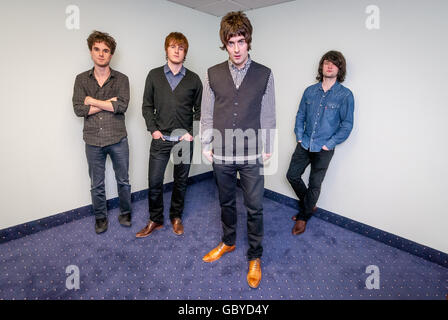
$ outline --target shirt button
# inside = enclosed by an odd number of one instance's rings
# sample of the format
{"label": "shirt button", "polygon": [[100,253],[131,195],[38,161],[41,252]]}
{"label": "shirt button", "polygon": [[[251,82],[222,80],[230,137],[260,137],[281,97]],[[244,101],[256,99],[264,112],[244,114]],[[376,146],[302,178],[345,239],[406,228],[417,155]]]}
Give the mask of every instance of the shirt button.
{"label": "shirt button", "polygon": [[99,129],[102,130],[102,128]]}
{"label": "shirt button", "polygon": [[234,113],[234,116],[237,116],[237,113]]}
{"label": "shirt button", "polygon": [[233,104],[237,106],[238,104],[238,102],[236,102]]}

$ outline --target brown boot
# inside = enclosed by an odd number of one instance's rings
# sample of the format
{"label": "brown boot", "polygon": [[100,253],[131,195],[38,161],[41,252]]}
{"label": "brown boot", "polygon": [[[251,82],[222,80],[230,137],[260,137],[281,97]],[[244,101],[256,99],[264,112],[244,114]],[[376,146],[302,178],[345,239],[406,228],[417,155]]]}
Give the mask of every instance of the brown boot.
{"label": "brown boot", "polygon": [[172,225],[173,229],[173,232],[177,235],[182,235],[184,232],[184,228],[182,222],[183,221],[179,218],[175,218],[171,220]]}
{"label": "brown boot", "polygon": [[213,262],[221,258],[222,255],[228,252],[231,252],[235,250],[235,245],[232,246],[228,246],[226,245],[222,242],[220,242],[218,246],[212,250],[207,254],[203,257],[203,261],[206,262]]}
{"label": "brown boot", "polygon": [[160,224],[154,222],[150,220],[147,226],[137,233],[136,236],[137,238],[141,238],[149,236],[154,230],[157,230],[162,228],[163,226],[164,225]]}
{"label": "brown boot", "polygon": [[262,277],[261,266],[261,260],[262,259],[258,258],[257,259],[249,261],[249,270],[247,276],[247,281],[250,287],[252,288],[256,288],[258,287]]}
{"label": "brown boot", "polygon": [[305,232],[307,222],[302,220],[297,220],[292,230],[292,234],[294,235],[298,235],[303,233],[304,232]]}

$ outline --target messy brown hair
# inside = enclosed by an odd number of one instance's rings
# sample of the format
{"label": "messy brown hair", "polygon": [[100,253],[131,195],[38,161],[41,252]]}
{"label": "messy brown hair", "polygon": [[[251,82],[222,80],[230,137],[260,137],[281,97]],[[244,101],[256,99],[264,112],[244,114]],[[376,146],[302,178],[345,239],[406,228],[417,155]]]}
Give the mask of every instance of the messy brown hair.
{"label": "messy brown hair", "polygon": [[92,51],[92,48],[95,43],[99,43],[103,42],[110,48],[112,56],[114,54],[116,47],[116,42],[114,38],[112,37],[107,33],[102,32],[94,30],[89,36],[87,40],[88,46],[90,51]]}
{"label": "messy brown hair", "polygon": [[220,33],[220,38],[223,45],[220,49],[225,50],[229,39],[236,36],[244,36],[246,42],[248,46],[248,50],[252,49],[251,48],[252,34],[253,29],[249,19],[247,17],[241,10],[237,12],[230,12],[225,15],[221,20]]}
{"label": "messy brown hair", "polygon": [[318,73],[318,74],[316,78],[319,82],[323,81],[323,64],[325,60],[327,60],[331,62],[338,67],[339,70],[337,76],[337,81],[341,83],[345,80],[346,70],[346,61],[344,57],[341,52],[335,51],[330,51],[326,53],[325,53],[321,59],[319,64]]}

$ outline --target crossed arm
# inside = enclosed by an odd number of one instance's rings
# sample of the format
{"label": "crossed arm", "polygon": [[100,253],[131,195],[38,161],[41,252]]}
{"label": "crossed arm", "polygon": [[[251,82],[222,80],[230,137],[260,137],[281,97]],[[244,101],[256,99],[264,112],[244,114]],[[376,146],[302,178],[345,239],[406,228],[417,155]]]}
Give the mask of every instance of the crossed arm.
{"label": "crossed arm", "polygon": [[117,101],[117,97],[114,97],[110,99],[106,100],[98,100],[93,98],[89,96],[87,96],[84,101],[84,105],[86,105],[90,106],[89,112],[88,115],[91,115],[104,111],[114,112],[114,107],[113,109],[112,101]]}

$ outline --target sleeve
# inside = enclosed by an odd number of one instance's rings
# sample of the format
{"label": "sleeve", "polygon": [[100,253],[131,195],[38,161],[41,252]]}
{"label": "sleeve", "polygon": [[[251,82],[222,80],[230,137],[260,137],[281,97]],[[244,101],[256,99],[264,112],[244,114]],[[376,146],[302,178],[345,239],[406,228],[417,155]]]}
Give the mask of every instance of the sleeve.
{"label": "sleeve", "polygon": [[270,154],[273,152],[274,148],[275,135],[276,123],[275,100],[275,94],[274,79],[272,71],[269,77],[267,87],[262,99],[260,119],[260,123],[262,131],[262,140],[264,151],[265,153]]}
{"label": "sleeve", "polygon": [[[194,99],[193,114],[193,120],[196,121],[200,121],[201,117],[201,106],[202,100],[203,86],[201,81],[198,76],[197,79],[197,88]],[[195,136],[197,132],[193,132],[193,128],[190,133],[190,135]]]}
{"label": "sleeve", "polygon": [[201,108],[200,127],[200,132],[202,147],[203,151],[211,151],[211,144],[213,137],[213,117],[215,97],[214,93],[210,86],[209,79],[207,73],[205,80],[204,90],[202,96]]}
{"label": "sleeve", "polygon": [[130,97],[129,80],[127,76],[123,76],[120,80],[119,85],[119,87],[117,95],[117,101],[113,101],[111,102],[113,106],[114,112],[116,114],[124,114],[128,108]]}
{"label": "sleeve", "polygon": [[354,99],[353,95],[350,91],[344,100],[340,108],[340,114],[341,122],[339,127],[335,134],[332,136],[326,144],[327,148],[331,150],[335,148],[337,144],[339,144],[343,142],[347,139],[351,132],[353,127],[354,119]]}
{"label": "sleeve", "polygon": [[82,82],[79,75],[76,78],[74,86],[74,90],[72,100],[73,104],[74,112],[78,117],[87,117],[89,113],[90,107],[90,106],[84,104],[85,99],[87,96],[87,94],[83,86],[82,87]]}
{"label": "sleeve", "polygon": [[145,85],[143,100],[142,109],[142,113],[146,123],[147,129],[149,131],[152,133],[158,130],[155,120],[155,115],[154,110],[155,112],[154,101],[154,89],[150,74],[148,74]]}
{"label": "sleeve", "polygon": [[295,125],[294,130],[296,137],[296,142],[301,141],[303,136],[305,123],[306,115],[306,99],[305,97],[307,92],[306,89],[304,93],[302,96],[301,102],[300,102],[297,114],[296,115]]}

